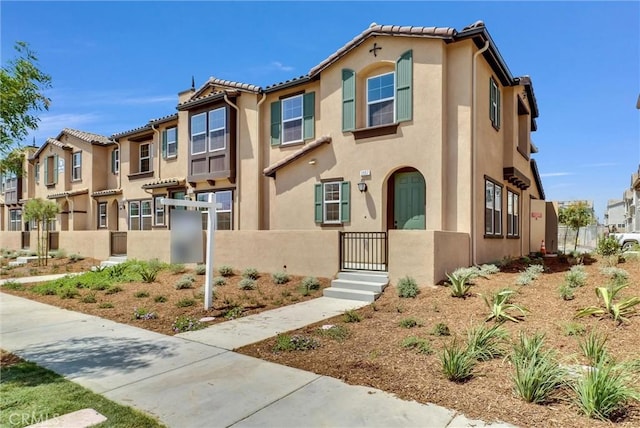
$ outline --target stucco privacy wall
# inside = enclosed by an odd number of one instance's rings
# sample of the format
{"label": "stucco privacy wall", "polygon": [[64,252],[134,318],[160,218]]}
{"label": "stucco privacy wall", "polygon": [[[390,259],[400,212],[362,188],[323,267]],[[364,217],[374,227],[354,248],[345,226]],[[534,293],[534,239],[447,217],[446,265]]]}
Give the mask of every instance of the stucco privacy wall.
{"label": "stucco privacy wall", "polygon": [[[0,248],[3,249],[7,249],[16,250],[21,249],[22,245],[22,237],[21,232],[17,231],[5,231],[1,233]],[[34,241],[30,241],[35,243],[35,232],[34,235]]]}
{"label": "stucco privacy wall", "polygon": [[[73,231],[59,232],[58,248],[65,251],[68,254],[79,254],[88,257],[92,257],[101,260],[105,260],[109,257],[110,251],[110,232],[107,230],[95,230],[93,231]],[[36,238],[35,232],[31,232],[31,243],[35,242]]]}
{"label": "stucco privacy wall", "polygon": [[427,285],[434,285],[446,278],[446,273],[451,272],[457,268],[469,266],[469,256],[468,252],[469,240],[469,235],[465,233],[425,230],[389,230],[389,272],[390,282],[395,284],[400,278],[409,275],[415,279],[420,286]]}

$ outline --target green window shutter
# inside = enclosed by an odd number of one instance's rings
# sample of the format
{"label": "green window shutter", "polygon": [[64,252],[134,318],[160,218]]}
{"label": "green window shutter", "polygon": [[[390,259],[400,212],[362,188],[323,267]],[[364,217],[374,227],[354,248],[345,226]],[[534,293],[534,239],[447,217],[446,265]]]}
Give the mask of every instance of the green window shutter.
{"label": "green window shutter", "polygon": [[314,126],[315,124],[315,95],[314,91],[309,93],[305,93],[303,97],[303,139],[310,139],[314,138],[315,130]]}
{"label": "green window shutter", "polygon": [[162,152],[162,158],[165,159],[166,159],[167,155],[167,132],[168,131],[164,130],[162,132],[162,144],[161,148]]}
{"label": "green window shutter", "polygon": [[398,122],[412,120],[412,50],[409,50],[400,56],[396,63],[396,121]]}
{"label": "green window shutter", "polygon": [[350,182],[346,181],[341,183],[341,222],[350,222]]}
{"label": "green window shutter", "polygon": [[347,69],[342,69],[342,130],[347,131],[355,129],[355,117],[356,113],[355,98],[356,84],[355,71]]}
{"label": "green window shutter", "polygon": [[281,140],[281,101],[276,101],[271,103],[271,145],[276,146],[280,144]]}
{"label": "green window shutter", "polygon": [[323,208],[322,204],[323,200],[322,189],[322,183],[316,183],[315,186],[315,223],[322,223],[323,219]]}
{"label": "green window shutter", "polygon": [[48,171],[48,158],[45,157],[44,160],[44,181],[45,185],[46,185],[50,184],[49,180]]}
{"label": "green window shutter", "polygon": [[58,169],[59,162],[59,158],[57,154],[55,156],[54,154],[53,177],[53,184],[57,184],[58,182],[59,167]]}
{"label": "green window shutter", "polygon": [[489,109],[490,119],[493,123],[494,122],[493,111],[493,107],[495,99],[496,93],[495,84],[492,78],[490,78],[490,104]]}

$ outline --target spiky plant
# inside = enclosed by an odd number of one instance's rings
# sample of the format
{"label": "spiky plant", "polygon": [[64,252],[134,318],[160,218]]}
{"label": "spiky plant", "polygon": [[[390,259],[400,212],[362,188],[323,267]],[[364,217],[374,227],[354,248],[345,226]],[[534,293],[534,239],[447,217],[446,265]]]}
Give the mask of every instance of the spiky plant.
{"label": "spiky plant", "polygon": [[486,304],[490,308],[490,313],[486,320],[487,321],[493,319],[498,322],[503,322],[507,320],[518,322],[518,319],[508,313],[510,311],[518,311],[523,316],[528,310],[522,306],[510,303],[509,302],[510,297],[516,292],[509,289],[504,289],[489,296],[485,295],[481,295]]}

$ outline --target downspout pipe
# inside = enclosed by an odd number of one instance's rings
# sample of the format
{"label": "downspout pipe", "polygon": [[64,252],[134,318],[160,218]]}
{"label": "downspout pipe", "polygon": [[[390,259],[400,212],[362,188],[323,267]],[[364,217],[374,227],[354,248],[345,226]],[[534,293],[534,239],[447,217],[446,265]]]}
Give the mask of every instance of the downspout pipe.
{"label": "downspout pipe", "polygon": [[232,107],[236,110],[236,157],[236,182],[237,184],[235,189],[236,197],[236,201],[239,201],[236,205],[237,219],[237,229],[239,230],[241,225],[240,224],[241,215],[240,208],[240,190],[241,186],[239,185],[238,181],[240,177],[241,168],[240,157],[240,131],[239,126],[240,112],[238,106],[230,101],[225,90],[224,99],[227,104]]}
{"label": "downspout pipe", "polygon": [[[262,151],[260,133],[261,128],[260,115],[260,109],[262,104],[266,99],[266,93],[262,91],[262,98],[258,101],[256,111],[256,137],[258,146],[257,151],[257,165],[260,172],[263,168],[262,163]],[[263,197],[261,184],[263,179],[262,174],[258,174],[257,179],[256,188],[259,196],[256,199],[256,212],[258,217],[257,228],[259,230],[263,229],[263,222],[262,203]]]}
{"label": "downspout pipe", "polygon": [[489,48],[490,44],[489,40],[486,40],[484,46],[474,54],[472,64],[472,99],[471,148],[472,158],[470,182],[471,184],[471,236],[470,257],[471,265],[477,265],[477,245],[476,234],[477,228],[476,201],[476,191],[477,181],[476,177],[477,161],[477,98],[476,94],[477,90],[477,58]]}
{"label": "downspout pipe", "polygon": [[[162,156],[161,151],[161,147],[159,147],[158,153],[158,172],[157,179],[160,180],[161,178],[161,162]],[[159,146],[163,143],[160,140],[160,133],[158,129],[159,128],[156,128],[154,124],[151,124],[151,127],[154,132],[158,137],[157,142],[158,140],[158,146]],[[150,152],[153,153],[153,151]]]}
{"label": "downspout pipe", "polygon": [[[68,204],[69,204],[69,208],[71,216],[70,220],[72,225],[72,230],[75,230],[74,219],[74,207],[73,200],[69,198],[69,194],[65,194],[65,198]],[[67,230],[69,230],[69,218],[67,221]]]}

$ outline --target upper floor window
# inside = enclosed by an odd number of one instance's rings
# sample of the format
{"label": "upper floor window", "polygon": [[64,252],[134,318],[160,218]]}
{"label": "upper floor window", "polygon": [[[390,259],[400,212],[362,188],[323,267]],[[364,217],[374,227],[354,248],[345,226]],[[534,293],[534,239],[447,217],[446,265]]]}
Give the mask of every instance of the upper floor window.
{"label": "upper floor window", "polygon": [[502,215],[501,211],[502,203],[502,187],[494,182],[487,179],[485,182],[485,235],[490,236],[502,236]]}
{"label": "upper floor window", "polygon": [[501,98],[501,94],[498,86],[496,82],[493,78],[490,78],[490,104],[489,109],[491,122],[495,129],[500,129],[500,120]]}
{"label": "upper floor window", "polygon": [[111,169],[112,173],[117,174],[119,173],[120,160],[119,157],[119,149],[113,149],[111,153]]}
{"label": "upper floor window", "polygon": [[350,220],[350,182],[344,181],[329,181],[315,184],[315,222],[325,224],[341,224]]}
{"label": "upper floor window", "polygon": [[74,152],[72,155],[72,181],[76,181],[81,180],[82,151],[77,151],[79,152]]}
{"label": "upper floor window", "polygon": [[173,158],[177,156],[177,127],[173,127],[167,129],[163,131],[162,140],[162,150],[163,158]]}
{"label": "upper floor window", "polygon": [[9,231],[18,231],[22,230],[21,226],[22,216],[22,211],[19,209],[15,209],[13,210],[9,210]]}
{"label": "upper floor window", "polygon": [[139,145],[139,173],[151,171],[151,143],[144,143]]}
{"label": "upper floor window", "polygon": [[315,92],[310,92],[302,94],[286,97],[271,104],[271,146],[299,143],[308,139],[314,138],[315,132]]}
{"label": "upper floor window", "polygon": [[18,177],[14,174],[10,174],[5,178],[4,193],[5,203],[17,203],[19,198],[18,191]]}
{"label": "upper floor window", "polygon": [[58,170],[59,166],[58,155],[52,155],[54,156],[49,156],[45,158],[44,168],[45,182],[46,185],[49,186],[56,184],[58,180]]}
{"label": "upper floor window", "polygon": [[219,108],[191,116],[191,154],[193,155],[205,153],[207,150],[212,152],[219,150],[224,150],[226,147],[227,126],[226,107]]}
{"label": "upper floor window", "polygon": [[507,189],[507,236],[511,237],[515,237],[519,236],[519,195]]}
{"label": "upper floor window", "polygon": [[394,109],[395,91],[395,85],[394,72],[372,77],[367,79],[367,126],[376,126],[394,123],[395,119]]}
{"label": "upper floor window", "polygon": [[35,183],[38,184],[39,184],[40,180],[40,164],[41,163],[37,162],[35,164]]}

